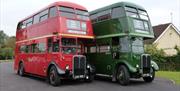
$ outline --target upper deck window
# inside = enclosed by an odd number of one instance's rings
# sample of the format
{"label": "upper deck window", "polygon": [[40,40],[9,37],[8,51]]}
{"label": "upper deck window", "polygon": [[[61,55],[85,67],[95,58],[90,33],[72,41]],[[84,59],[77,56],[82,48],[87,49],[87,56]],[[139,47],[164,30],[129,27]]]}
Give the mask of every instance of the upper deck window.
{"label": "upper deck window", "polygon": [[98,15],[97,13],[94,14],[90,15],[90,18],[92,22],[93,23],[97,22],[98,18],[97,19]]}
{"label": "upper deck window", "polygon": [[73,8],[60,6],[58,9],[60,11],[60,15],[68,18],[75,18],[75,12]]}
{"label": "upper deck window", "polygon": [[60,6],[59,9],[61,11],[65,12],[74,13],[74,9],[73,8]]}
{"label": "upper deck window", "polygon": [[27,27],[31,25],[32,25],[33,20],[34,19],[30,18],[24,22],[26,22],[26,27]]}
{"label": "upper deck window", "polygon": [[121,7],[115,7],[117,8],[113,8],[112,11],[112,18],[118,18],[123,16],[124,15],[123,8]]}
{"label": "upper deck window", "polygon": [[126,15],[131,17],[138,18],[139,18],[138,13],[136,9],[137,8],[129,7],[125,7],[126,13]]}
{"label": "upper deck window", "polygon": [[75,10],[76,12],[76,14],[80,15],[89,16],[89,15],[88,11],[82,10]]}
{"label": "upper deck window", "polygon": [[25,23],[21,22],[20,21],[17,27],[17,31],[18,30],[22,29],[26,27]]}
{"label": "upper deck window", "polygon": [[106,20],[111,18],[111,9],[107,9],[109,10],[105,10],[91,15],[90,16],[92,23],[97,23],[95,22]]}
{"label": "upper deck window", "polygon": [[85,20],[89,20],[89,15],[88,11],[82,10],[80,10],[76,9],[75,11],[77,15],[77,18],[80,19]]}
{"label": "upper deck window", "polygon": [[134,19],[133,21],[134,27],[136,32],[147,33],[148,33],[149,27],[149,25],[147,21],[137,20],[139,19]]}
{"label": "upper deck window", "polygon": [[58,9],[60,12],[60,16],[61,16],[69,18],[76,18],[77,16],[77,19],[85,20],[89,20],[89,15],[87,11],[85,10],[76,9],[69,7],[60,6]]}
{"label": "upper deck window", "polygon": [[48,10],[44,10],[44,11],[40,13],[40,21],[44,21],[44,20],[48,19]]}
{"label": "upper deck window", "polygon": [[40,18],[39,14],[36,14],[34,17],[33,24],[39,23],[39,16]]}
{"label": "upper deck window", "polygon": [[134,18],[138,18],[138,13],[136,9],[137,8],[130,7],[129,6],[125,7],[125,8],[127,16],[134,17]]}
{"label": "upper deck window", "polygon": [[146,11],[142,10],[138,10],[139,15],[141,19],[148,20],[149,18],[148,17],[148,13],[147,15]]}
{"label": "upper deck window", "polygon": [[148,16],[147,12],[144,10],[139,9],[137,10],[136,8],[127,6],[125,8],[126,11],[126,15],[131,17],[138,18],[145,20],[148,20],[149,19]]}
{"label": "upper deck window", "polygon": [[51,7],[49,13],[49,17],[53,17],[56,16],[56,7]]}
{"label": "upper deck window", "polygon": [[137,13],[137,12],[136,8],[127,6],[126,8],[125,6],[125,10],[130,12],[134,12]]}
{"label": "upper deck window", "polygon": [[98,13],[98,21],[100,21],[110,19],[111,15],[111,10],[109,9],[110,10],[106,10]]}
{"label": "upper deck window", "polygon": [[127,16],[134,17],[135,18],[139,18],[137,13],[131,12],[126,12]]}
{"label": "upper deck window", "polygon": [[17,29],[18,30],[25,28],[31,25],[32,25],[33,21],[33,18],[30,18],[24,21],[19,23]]}

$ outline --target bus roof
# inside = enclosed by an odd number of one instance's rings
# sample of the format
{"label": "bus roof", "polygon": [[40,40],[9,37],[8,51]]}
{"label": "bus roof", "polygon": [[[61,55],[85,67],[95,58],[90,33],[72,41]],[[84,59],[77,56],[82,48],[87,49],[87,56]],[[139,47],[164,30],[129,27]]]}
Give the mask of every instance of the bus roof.
{"label": "bus roof", "polygon": [[20,21],[21,22],[39,13],[42,11],[54,6],[64,6],[76,8],[76,9],[87,10],[86,8],[78,4],[70,2],[64,1],[57,1],[59,2],[55,2],[42,9],[35,13],[34,13],[31,15],[27,17]]}
{"label": "bus roof", "polygon": [[99,12],[102,11],[116,7],[122,6],[123,7],[128,6],[137,8],[143,10],[145,10],[143,7],[133,3],[127,2],[120,2],[116,3],[103,7],[90,12],[90,14],[94,14]]}

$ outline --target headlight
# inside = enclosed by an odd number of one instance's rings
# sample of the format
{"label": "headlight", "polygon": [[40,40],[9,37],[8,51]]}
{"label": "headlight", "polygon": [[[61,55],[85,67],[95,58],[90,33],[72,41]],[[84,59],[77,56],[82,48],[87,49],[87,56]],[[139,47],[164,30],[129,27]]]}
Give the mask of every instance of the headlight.
{"label": "headlight", "polygon": [[139,68],[139,65],[137,63],[136,68]]}
{"label": "headlight", "polygon": [[66,65],[65,69],[68,70],[69,70],[69,65]]}
{"label": "headlight", "polygon": [[90,65],[87,65],[87,68],[90,68]]}

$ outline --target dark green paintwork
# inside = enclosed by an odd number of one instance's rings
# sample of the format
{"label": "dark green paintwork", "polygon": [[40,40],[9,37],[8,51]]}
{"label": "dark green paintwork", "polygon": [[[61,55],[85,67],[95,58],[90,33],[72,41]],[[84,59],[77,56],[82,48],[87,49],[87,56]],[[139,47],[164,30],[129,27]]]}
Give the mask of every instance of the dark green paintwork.
{"label": "dark green paintwork", "polygon": [[[150,27],[149,26],[149,30],[148,32],[150,33],[144,33],[136,32],[133,25],[133,19],[135,18],[129,17],[121,17],[119,18],[106,20],[99,22],[93,24],[93,29],[96,36],[96,38],[105,38],[119,36],[127,35],[132,36],[140,36],[148,38],[154,38],[154,34],[152,30],[151,24],[149,21],[148,23]],[[139,19],[137,20],[141,20],[143,19]]]}
{"label": "dark green paintwork", "polygon": [[[130,72],[130,73],[134,73],[138,72],[138,68],[136,66],[137,64],[140,65],[140,60],[141,54],[138,54],[132,53],[131,41],[130,40],[129,47],[130,51],[128,52],[123,52],[117,51],[113,49],[114,47],[112,44],[112,37],[121,37],[128,36],[129,40],[133,37],[153,38],[154,38],[154,33],[153,35],[152,27],[150,21],[148,21],[149,29],[149,33],[140,33],[135,31],[133,24],[133,19],[135,19],[136,18],[129,17],[124,14],[124,16],[119,18],[106,20],[98,22],[93,24],[93,29],[96,36],[96,45],[107,44],[111,45],[110,46],[110,51],[105,53],[87,53],[87,60],[96,67],[96,72],[99,74],[103,74],[112,75],[115,70],[117,65],[119,64],[123,64],[126,65]],[[98,13],[98,12],[113,8],[114,7],[123,6],[121,7],[128,6],[129,6],[137,8],[142,10],[146,10],[144,8],[138,5],[132,3],[124,2],[119,2],[121,3],[116,3],[109,6],[98,9],[94,11],[90,12],[90,14]],[[113,59],[112,55],[116,52],[119,53],[119,59]],[[153,65],[157,66],[155,62],[152,63]],[[140,19],[138,20],[143,20],[141,19]],[[154,67],[156,68],[158,67]]]}

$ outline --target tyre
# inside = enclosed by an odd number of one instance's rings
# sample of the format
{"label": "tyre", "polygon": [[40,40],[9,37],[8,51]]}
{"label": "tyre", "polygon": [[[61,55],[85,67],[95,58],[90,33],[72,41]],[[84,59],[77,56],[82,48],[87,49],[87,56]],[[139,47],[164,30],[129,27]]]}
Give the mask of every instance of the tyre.
{"label": "tyre", "polygon": [[130,80],[129,81],[130,77],[129,72],[126,66],[122,65],[118,67],[116,77],[117,81],[122,85],[128,85]]}
{"label": "tyre", "polygon": [[49,83],[53,86],[59,86],[61,82],[60,76],[58,74],[57,70],[55,66],[52,66],[50,69],[49,74],[48,72],[48,77]]}
{"label": "tyre", "polygon": [[24,70],[24,66],[22,62],[19,64],[18,74],[21,76],[24,76],[24,72],[25,74]]}
{"label": "tyre", "polygon": [[151,69],[151,73],[150,71],[151,76],[145,77],[143,77],[143,80],[146,82],[152,82],[154,79],[155,75],[155,71],[152,67]]}

